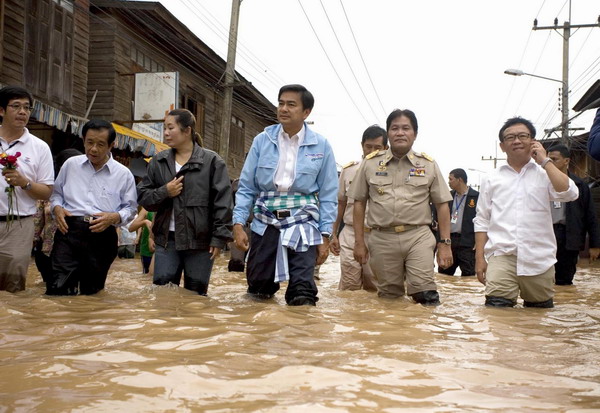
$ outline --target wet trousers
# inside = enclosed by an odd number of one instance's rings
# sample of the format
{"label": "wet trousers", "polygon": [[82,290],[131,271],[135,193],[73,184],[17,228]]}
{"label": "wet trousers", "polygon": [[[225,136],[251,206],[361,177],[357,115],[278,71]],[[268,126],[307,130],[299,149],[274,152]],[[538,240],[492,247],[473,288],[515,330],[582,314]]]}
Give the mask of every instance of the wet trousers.
{"label": "wet trousers", "polygon": [[47,287],[46,294],[51,295],[75,295],[79,292],[84,295],[95,294],[104,288],[109,269],[117,255],[118,237],[115,228],[111,226],[101,233],[94,233],[89,230],[89,223],[83,221],[82,217],[65,217],[69,228],[66,234],[56,231],[51,255],[52,269],[51,279],[46,283]]}
{"label": "wet trousers", "polygon": [[5,221],[0,222],[0,290],[4,290],[10,292],[17,292],[25,289],[27,273],[32,249],[34,228],[34,221],[33,217],[28,217],[12,222],[8,226]]}
{"label": "wet trousers", "polygon": [[[251,246],[248,257],[247,270],[248,293],[257,294],[268,296],[275,294],[280,289],[280,284],[274,282],[277,251],[279,244],[280,231],[269,224],[262,236],[254,232],[251,233]],[[314,270],[316,262],[317,246],[312,246],[305,252],[296,252],[286,247],[290,278],[285,295],[287,304],[296,297],[305,297],[315,302],[318,300],[317,295],[318,291],[314,279]]]}

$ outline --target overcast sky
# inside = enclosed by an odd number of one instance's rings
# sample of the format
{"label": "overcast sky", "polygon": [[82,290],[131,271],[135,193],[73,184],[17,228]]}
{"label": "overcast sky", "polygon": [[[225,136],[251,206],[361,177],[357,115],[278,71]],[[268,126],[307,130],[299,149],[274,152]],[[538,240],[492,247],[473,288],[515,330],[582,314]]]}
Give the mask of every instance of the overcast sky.
{"label": "overcast sky", "polygon": [[[417,114],[419,131],[414,150],[427,152],[438,162],[444,175],[457,166],[466,169],[472,183],[477,184],[479,171],[490,171],[494,164],[481,158],[503,157],[497,144],[497,133],[504,120],[516,114],[531,119],[540,132],[560,124],[558,101],[560,83],[526,76],[514,77],[502,73],[509,67],[556,79],[562,78],[562,30],[531,30],[536,17],[540,26],[551,26],[557,16],[560,25],[569,18],[569,0],[412,0],[244,0],[241,5],[236,69],[275,104],[279,87],[287,83],[302,83],[315,95],[315,107],[308,120],[314,121],[313,129],[330,139],[339,165],[360,158],[360,137],[367,126],[377,123],[385,127],[386,116],[395,108],[411,109]],[[231,0],[169,0],[160,2],[220,55],[226,59]],[[570,42],[570,108],[600,76],[600,27],[574,30]],[[593,0],[572,0],[570,24],[594,24],[600,13],[600,2]],[[574,121],[572,126],[590,129],[594,111],[589,111]]]}

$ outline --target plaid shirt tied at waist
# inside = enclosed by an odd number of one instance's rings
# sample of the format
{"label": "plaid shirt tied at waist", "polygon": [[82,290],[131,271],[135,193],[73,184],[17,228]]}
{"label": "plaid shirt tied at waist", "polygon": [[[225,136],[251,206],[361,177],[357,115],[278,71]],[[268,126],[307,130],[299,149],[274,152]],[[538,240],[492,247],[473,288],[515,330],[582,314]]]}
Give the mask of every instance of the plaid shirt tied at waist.
{"label": "plaid shirt tied at waist", "polygon": [[[319,220],[319,212],[315,195],[308,195],[292,192],[285,192],[269,191],[260,193],[255,203],[254,210],[254,217],[265,224],[274,226],[280,230],[280,234],[277,253],[274,282],[289,281],[288,257],[285,248],[289,248],[297,252],[306,252],[309,247],[322,244],[322,236],[317,227]],[[277,211],[281,212],[282,209],[297,209],[294,213],[283,219],[278,219],[276,215]]]}

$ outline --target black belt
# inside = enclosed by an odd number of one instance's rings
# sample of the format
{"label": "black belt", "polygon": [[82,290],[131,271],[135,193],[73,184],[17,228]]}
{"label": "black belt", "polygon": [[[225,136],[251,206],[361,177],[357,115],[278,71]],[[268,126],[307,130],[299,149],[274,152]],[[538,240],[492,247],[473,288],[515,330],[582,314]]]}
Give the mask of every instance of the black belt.
{"label": "black belt", "polygon": [[22,216],[14,215],[10,215],[8,216],[0,216],[0,222],[6,222],[10,220],[10,221],[27,218],[31,217],[33,215]]}
{"label": "black belt", "polygon": [[94,218],[95,217],[90,215],[87,215],[83,216],[65,216],[65,220],[67,221],[76,222],[81,222],[90,223]]}
{"label": "black belt", "polygon": [[291,210],[289,209],[280,209],[282,210],[277,210],[273,212],[275,216],[278,220],[281,220],[287,218],[291,216]]}

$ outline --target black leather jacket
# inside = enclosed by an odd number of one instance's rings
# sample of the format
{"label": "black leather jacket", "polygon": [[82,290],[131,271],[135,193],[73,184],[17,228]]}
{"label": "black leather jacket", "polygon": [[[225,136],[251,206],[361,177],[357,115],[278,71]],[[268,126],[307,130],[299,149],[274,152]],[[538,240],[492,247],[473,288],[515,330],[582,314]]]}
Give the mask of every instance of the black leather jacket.
{"label": "black leather jacket", "polygon": [[218,154],[194,144],[193,152],[187,163],[182,167],[177,176],[184,176],[182,193],[176,197],[169,199],[166,184],[175,178],[175,153],[173,149],[163,151],[153,157],[147,168],[147,174],[137,186],[138,202],[147,210],[156,212],[152,227],[155,243],[166,248],[168,239],[169,225],[173,208],[175,212],[175,242],[177,250],[200,249],[207,249],[211,246],[222,248],[232,239],[232,211],[233,203],[231,186],[225,162]]}

